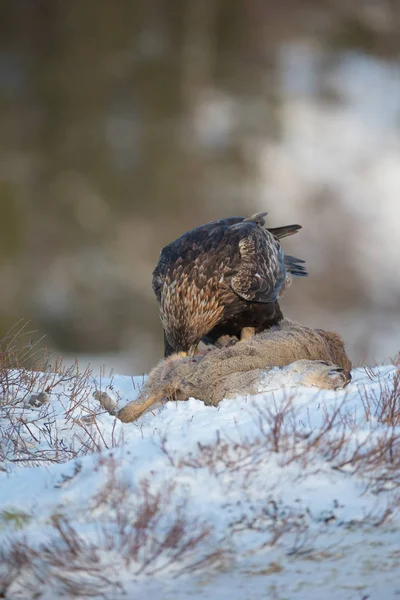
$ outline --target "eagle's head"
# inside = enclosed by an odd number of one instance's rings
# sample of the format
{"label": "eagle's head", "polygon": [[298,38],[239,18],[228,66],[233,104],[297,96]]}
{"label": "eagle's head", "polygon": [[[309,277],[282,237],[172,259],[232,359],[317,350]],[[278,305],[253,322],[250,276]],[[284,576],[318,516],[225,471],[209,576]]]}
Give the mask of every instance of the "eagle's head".
{"label": "eagle's head", "polygon": [[174,280],[164,286],[160,304],[160,314],[165,334],[166,350],[166,355],[176,352],[182,352],[190,354],[194,351],[202,338],[209,333],[218,322],[223,311],[224,306],[211,281],[200,289],[197,285],[195,280],[186,277]]}
{"label": "eagle's head", "polygon": [[196,329],[193,329],[189,326],[181,326],[177,325],[177,327],[169,327],[164,329],[165,339],[165,356],[169,356],[170,354],[177,353],[190,356],[194,354],[200,341],[203,336],[196,333]]}

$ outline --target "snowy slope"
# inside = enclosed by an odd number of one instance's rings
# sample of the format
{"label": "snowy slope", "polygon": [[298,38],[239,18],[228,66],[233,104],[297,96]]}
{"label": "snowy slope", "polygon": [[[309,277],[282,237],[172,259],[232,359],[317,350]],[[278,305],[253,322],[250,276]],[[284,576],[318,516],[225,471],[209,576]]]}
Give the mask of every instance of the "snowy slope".
{"label": "snowy slope", "polygon": [[[400,520],[398,512],[400,483],[400,423],[399,376],[395,365],[371,369],[354,369],[352,382],[343,392],[323,392],[310,388],[285,387],[254,397],[226,400],[217,408],[204,406],[201,401],[171,402],[131,424],[123,424],[100,409],[92,392],[104,390],[122,405],[136,396],[144,379],[127,377],[93,378],[88,370],[83,376],[71,371],[57,378],[38,373],[21,385],[16,371],[10,396],[3,399],[0,480],[0,589],[6,599],[80,597],[182,599],[187,597],[237,600],[259,598],[339,599],[394,598],[400,596]],[[32,407],[32,394],[48,389],[47,403]]]}

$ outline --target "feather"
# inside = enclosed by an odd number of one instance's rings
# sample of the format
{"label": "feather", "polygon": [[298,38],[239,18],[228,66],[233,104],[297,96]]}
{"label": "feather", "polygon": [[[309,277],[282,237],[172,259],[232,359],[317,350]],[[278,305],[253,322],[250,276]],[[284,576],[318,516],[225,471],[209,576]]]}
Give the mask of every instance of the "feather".
{"label": "feather", "polygon": [[268,212],[260,212],[262,213],[257,213],[243,219],[243,223],[249,223],[247,222],[258,224],[261,226],[265,226],[265,221],[264,217],[268,215]]}
{"label": "feather", "polygon": [[292,275],[299,276],[307,276],[308,274],[305,267],[304,268],[305,261],[289,255],[285,254],[284,259],[285,264],[287,269]]}
{"label": "feather", "polygon": [[239,243],[240,260],[238,264],[237,273],[231,278],[231,287],[238,295],[248,301],[267,303],[275,301],[286,277],[283,254],[279,244],[267,230],[243,222],[243,226],[251,229],[245,238],[245,234]]}
{"label": "feather", "polygon": [[283,317],[277,299],[284,290],[287,271],[295,275],[306,275],[304,261],[291,256],[285,256],[278,239],[295,233],[301,228],[298,224],[269,229],[264,227],[266,212],[246,217],[232,217],[211,222],[188,231],[162,249],[158,263],[153,273],[153,288],[160,307],[160,315],[164,330],[166,355],[181,351],[188,352],[204,338],[211,342],[222,335],[232,335],[240,337],[241,328],[252,327],[258,332],[280,321]]}
{"label": "feather", "polygon": [[272,228],[268,228],[268,231],[274,235],[277,239],[279,239],[290,236],[296,234],[301,228],[302,230],[302,226],[297,224],[292,224],[294,225],[280,226],[282,227]]}

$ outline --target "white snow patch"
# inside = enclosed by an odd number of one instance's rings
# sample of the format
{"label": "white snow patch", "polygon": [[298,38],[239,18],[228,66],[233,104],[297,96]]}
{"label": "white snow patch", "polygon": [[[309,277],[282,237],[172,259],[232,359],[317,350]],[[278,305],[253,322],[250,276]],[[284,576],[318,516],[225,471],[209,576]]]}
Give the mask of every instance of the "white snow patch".
{"label": "white snow patch", "polygon": [[[140,560],[124,562],[123,552],[100,547],[98,558],[104,580],[101,591],[106,598],[149,597],[158,599],[209,598],[234,600],[276,598],[332,599],[393,598],[400,594],[400,520],[395,508],[398,504],[398,484],[378,479],[379,470],[369,473],[345,461],[345,452],[336,456],[327,441],[338,440],[345,429],[348,438],[347,455],[363,442],[360,453],[387,435],[400,435],[400,429],[381,422],[376,414],[366,412],[366,398],[377,399],[394,385],[397,369],[391,365],[368,370],[354,369],[352,383],[340,393],[292,386],[282,370],[260,396],[224,400],[218,408],[205,406],[201,401],[170,402],[134,423],[124,424],[100,410],[91,394],[99,387],[122,405],[135,398],[143,382],[143,377],[88,378],[74,409],[71,403],[71,382],[63,382],[51,389],[49,404],[37,408],[16,404],[13,411],[29,426],[22,429],[21,447],[26,443],[32,453],[47,453],[48,461],[14,462],[24,454],[4,436],[0,443],[8,452],[0,474],[0,547],[22,538],[35,547],[55,536],[50,524],[55,515],[63,515],[85,541],[98,543],[105,527],[113,539],[119,538],[114,515],[124,511],[134,519],[143,479],[147,478],[150,494],[165,493],[172,486],[168,505],[158,527],[163,532],[186,501],[186,514],[196,530],[196,518],[212,529],[206,545],[186,559],[167,565],[160,556],[152,561],[150,571],[139,572]],[[176,578],[176,571],[217,548],[226,552],[220,562]],[[27,598],[23,585],[32,585],[32,574],[24,568],[5,598]],[[47,575],[39,598],[48,599],[69,594]],[[325,439],[302,455],[302,450],[323,431],[328,418],[340,408],[340,414]],[[275,451],[266,443],[279,423],[279,413],[286,406],[289,411]],[[86,440],[88,430],[102,452],[79,452],[79,440]],[[16,528],[17,518],[3,518],[20,511],[27,516],[20,529]],[[285,438],[290,446],[294,427],[298,433],[295,451],[285,448]],[[61,459],[54,454],[54,436],[65,453]],[[0,421],[1,431],[7,431],[7,415]],[[74,447],[79,456],[67,460]],[[83,571],[81,576],[91,582],[91,575]],[[126,488],[126,496],[122,496],[119,481]],[[43,556],[43,573],[49,573]],[[94,424],[89,415],[97,411]],[[42,387],[39,378],[36,392]]]}

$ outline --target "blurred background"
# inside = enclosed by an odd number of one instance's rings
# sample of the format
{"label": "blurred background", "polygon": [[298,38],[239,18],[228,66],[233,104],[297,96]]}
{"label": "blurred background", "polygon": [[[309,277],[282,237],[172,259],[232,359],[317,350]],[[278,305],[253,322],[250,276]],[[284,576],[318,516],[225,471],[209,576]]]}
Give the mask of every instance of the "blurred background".
{"label": "blurred background", "polygon": [[125,373],[140,373],[150,368],[163,352],[161,325],[150,277],[161,248],[186,230],[213,219],[268,210],[270,226],[301,222],[303,231],[282,243],[285,250],[305,259],[311,276],[295,280],[281,303],[287,316],[307,324],[340,331],[355,362],[385,361],[400,350],[400,2],[393,0],[87,0],[0,0],[0,336],[24,317],[53,350],[69,357],[77,355]]}

